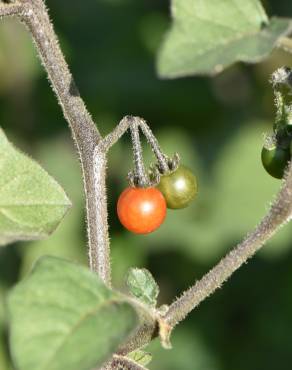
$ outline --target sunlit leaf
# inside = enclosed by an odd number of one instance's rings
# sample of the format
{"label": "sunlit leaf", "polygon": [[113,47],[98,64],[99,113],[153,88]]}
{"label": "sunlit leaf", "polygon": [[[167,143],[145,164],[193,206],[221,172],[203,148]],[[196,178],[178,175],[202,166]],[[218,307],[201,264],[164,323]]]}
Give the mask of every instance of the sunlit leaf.
{"label": "sunlit leaf", "polygon": [[220,72],[229,65],[239,61],[251,63],[256,63],[268,56],[275,46],[279,38],[291,32],[292,26],[291,20],[273,17],[269,20],[260,2],[256,0],[208,0],[204,1],[198,0],[172,0],[172,7],[173,23],[161,48],[158,58],[158,72],[161,77],[172,78],[198,74],[215,74]]}

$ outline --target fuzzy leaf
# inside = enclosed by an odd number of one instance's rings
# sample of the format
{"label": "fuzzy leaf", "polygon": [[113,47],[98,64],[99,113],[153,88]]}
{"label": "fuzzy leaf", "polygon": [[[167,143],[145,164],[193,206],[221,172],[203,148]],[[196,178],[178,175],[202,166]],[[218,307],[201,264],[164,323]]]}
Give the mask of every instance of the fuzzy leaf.
{"label": "fuzzy leaf", "polygon": [[292,24],[290,19],[273,18],[269,20],[261,4],[258,0],[181,0],[172,0],[173,25],[167,35],[158,57],[158,74],[164,78],[173,78],[199,74],[206,74],[213,75],[220,72],[225,68],[234,63],[239,61],[251,63],[256,63],[268,56],[275,46],[279,38],[291,32]]}
{"label": "fuzzy leaf", "polygon": [[152,306],[156,306],[157,301],[157,297],[159,293],[159,288],[151,273],[146,269],[131,268],[129,271],[127,279],[127,284],[130,291],[133,296],[142,301],[146,304]]}
{"label": "fuzzy leaf", "polygon": [[94,367],[98,367],[111,356],[111,355],[128,336],[138,323],[137,314],[131,305],[123,300],[120,294],[108,289],[100,280],[97,275],[85,268],[55,257],[42,257],[38,261],[30,275],[13,289],[8,301],[8,307],[10,318],[10,336],[11,350],[14,362],[18,370],[90,370]]}
{"label": "fuzzy leaf", "polygon": [[61,186],[39,165],[27,156],[18,151],[7,139],[0,127],[0,229],[0,245],[4,245],[18,240],[39,239],[47,236],[54,231],[71,205],[70,201]]}

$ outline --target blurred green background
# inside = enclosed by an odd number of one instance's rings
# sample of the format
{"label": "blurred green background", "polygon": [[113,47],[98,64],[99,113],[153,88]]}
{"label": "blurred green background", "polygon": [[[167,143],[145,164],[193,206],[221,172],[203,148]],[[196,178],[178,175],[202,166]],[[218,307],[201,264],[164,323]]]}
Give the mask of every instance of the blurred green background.
{"label": "blurred green background", "polygon": [[[165,224],[156,232],[148,236],[131,235],[120,226],[115,211],[116,198],[126,185],[126,174],[132,166],[131,149],[128,137],[120,141],[111,151],[108,181],[108,188],[113,275],[115,285],[125,290],[124,277],[129,266],[144,266],[152,272],[161,287],[160,303],[168,303],[207,271],[259,221],[266,211],[281,183],[265,174],[260,162],[263,134],[272,128],[274,113],[272,90],[268,80],[271,73],[279,66],[292,64],[292,56],[278,50],[264,63],[253,66],[236,65],[215,78],[191,78],[168,81],[158,80],[155,70],[155,55],[169,22],[169,2],[165,0],[89,0],[85,1],[46,0],[63,48],[80,90],[102,133],[108,133],[125,114],[141,115],[148,121],[167,153],[180,152],[183,163],[192,168],[198,177],[199,193],[193,205],[187,209],[179,211],[169,211]],[[203,303],[174,331],[172,351],[163,351],[157,341],[150,345],[155,358],[149,367],[154,370],[290,370],[292,361],[292,226],[288,225],[252,260],[238,271],[224,287]],[[84,217],[84,202],[78,162],[66,123],[38,60],[30,39],[22,25],[11,20],[0,23],[0,122],[11,141],[42,164],[63,186],[75,204],[53,236],[43,241],[20,243],[0,249],[0,370],[12,370],[7,347],[7,327],[4,307],[5,295],[10,288],[31,269],[33,262],[42,254],[59,255],[86,265],[86,247]],[[292,3],[288,0],[272,0],[263,2],[269,15],[292,16]],[[151,161],[151,153],[145,148],[146,161]]]}

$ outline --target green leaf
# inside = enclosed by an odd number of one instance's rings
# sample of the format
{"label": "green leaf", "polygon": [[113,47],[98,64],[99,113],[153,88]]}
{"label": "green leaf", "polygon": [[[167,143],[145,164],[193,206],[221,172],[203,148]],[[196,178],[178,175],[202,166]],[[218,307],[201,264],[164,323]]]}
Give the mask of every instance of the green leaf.
{"label": "green leaf", "polygon": [[128,354],[128,357],[140,365],[145,366],[146,366],[150,363],[152,359],[152,355],[149,353],[142,350],[137,350]]}
{"label": "green leaf", "polygon": [[34,161],[14,148],[0,127],[0,236],[0,245],[4,245],[12,242],[18,240],[39,239],[47,236],[54,231],[71,205],[70,201],[63,190],[52,177]]}
{"label": "green leaf", "polygon": [[12,357],[18,370],[90,370],[94,367],[102,365],[128,336],[138,323],[137,315],[133,307],[123,299],[121,295],[107,288],[96,275],[85,268],[55,257],[42,257],[37,263],[29,277],[15,287],[9,297],[8,306],[10,317],[10,337]]}
{"label": "green leaf", "polygon": [[152,306],[156,306],[158,294],[159,294],[159,288],[151,273],[146,269],[131,268],[129,271],[127,278],[127,285],[130,291],[130,293],[138,299],[142,301],[146,304]]}
{"label": "green leaf", "polygon": [[279,38],[288,34],[292,29],[292,23],[290,19],[273,18],[269,20],[259,1],[255,0],[204,0],[172,0],[173,25],[168,33],[158,56],[158,72],[161,77],[168,78],[173,78],[199,74],[206,74],[213,75],[220,72],[225,68],[238,61],[253,63],[259,62],[269,55],[275,46]]}

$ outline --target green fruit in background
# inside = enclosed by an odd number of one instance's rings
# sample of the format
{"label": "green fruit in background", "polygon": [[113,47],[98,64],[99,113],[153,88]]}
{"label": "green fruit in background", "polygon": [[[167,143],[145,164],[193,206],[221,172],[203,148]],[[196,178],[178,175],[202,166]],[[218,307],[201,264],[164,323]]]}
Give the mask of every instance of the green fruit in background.
{"label": "green fruit in background", "polygon": [[286,149],[280,147],[274,146],[270,148],[263,147],[261,154],[262,163],[266,171],[272,176],[276,178],[280,179],[283,177],[285,169],[290,159],[290,152],[288,148]]}
{"label": "green fruit in background", "polygon": [[171,209],[179,209],[187,207],[191,202],[194,198],[197,193],[197,183],[196,178],[190,169],[182,165],[180,165],[177,169],[169,174],[163,175],[162,174],[158,188],[162,193],[166,199],[167,207]]}

